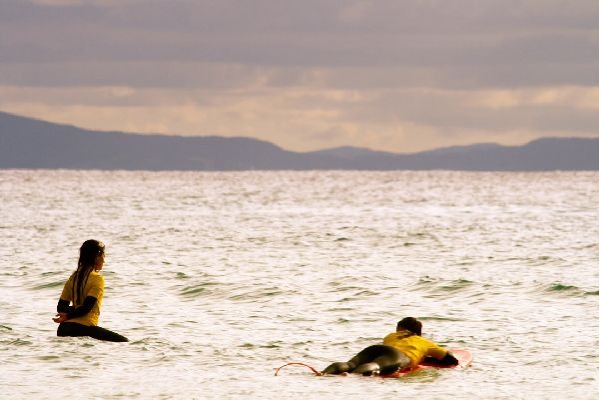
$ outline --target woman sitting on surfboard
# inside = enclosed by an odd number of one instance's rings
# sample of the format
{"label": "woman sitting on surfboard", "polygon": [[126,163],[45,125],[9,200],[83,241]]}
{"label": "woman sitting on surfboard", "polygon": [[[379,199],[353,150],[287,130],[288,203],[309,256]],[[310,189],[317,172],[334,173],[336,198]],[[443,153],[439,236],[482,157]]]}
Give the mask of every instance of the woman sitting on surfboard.
{"label": "woman sitting on surfboard", "polygon": [[407,317],[398,322],[396,331],[387,335],[383,340],[383,344],[370,346],[361,351],[348,362],[335,362],[323,370],[321,374],[339,374],[348,372],[367,376],[381,374],[388,374],[398,371],[405,371],[416,367],[425,358],[433,358],[438,365],[449,366],[457,365],[458,361],[450,352],[431,341],[421,337],[422,323],[413,317]]}
{"label": "woman sitting on surfboard", "polygon": [[[109,330],[97,326],[99,318],[104,288],[104,277],[98,273],[103,267],[105,256],[105,247],[103,243],[96,240],[87,240],[81,246],[77,269],[69,278],[65,284],[57,306],[57,314],[53,321],[59,324],[56,336],[88,336],[100,340],[118,342],[128,342],[127,338]],[[72,301],[73,306],[69,306]]]}

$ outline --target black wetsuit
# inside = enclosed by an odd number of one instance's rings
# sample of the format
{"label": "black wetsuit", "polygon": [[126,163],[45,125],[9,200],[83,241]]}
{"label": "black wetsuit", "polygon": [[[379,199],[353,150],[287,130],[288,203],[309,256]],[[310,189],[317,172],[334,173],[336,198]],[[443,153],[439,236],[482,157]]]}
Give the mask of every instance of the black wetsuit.
{"label": "black wetsuit", "polygon": [[[391,346],[385,345],[373,345],[364,349],[347,362],[335,362],[323,370],[323,374],[338,374],[346,372],[358,372],[364,375],[381,374],[388,374],[410,368],[412,362],[406,354],[399,350]],[[451,353],[447,352],[444,358],[440,360],[433,359],[432,357],[427,357],[427,361],[434,360],[436,365],[443,366],[457,365],[458,361]]]}
{"label": "black wetsuit", "polygon": [[325,374],[337,374],[345,372],[355,372],[357,367],[362,366],[368,363],[374,363],[377,365],[371,365],[363,371],[359,371],[364,375],[370,375],[374,373],[387,374],[400,370],[409,366],[411,362],[409,358],[402,352],[390,346],[382,345],[373,345],[364,349],[347,362],[336,362],[327,367],[323,372]]}
{"label": "black wetsuit", "polygon": [[[98,326],[89,326],[74,322],[71,322],[67,321],[60,323],[57,330],[57,336],[63,337],[70,336],[74,337],[81,336],[88,336],[99,340],[117,342],[128,342],[127,338],[119,334]],[[80,317],[90,312],[97,300],[95,297],[87,296],[83,304],[79,307],[75,307],[69,306],[69,302],[65,300],[59,300],[57,307],[57,311],[60,313],[66,313],[69,320],[70,319]]]}

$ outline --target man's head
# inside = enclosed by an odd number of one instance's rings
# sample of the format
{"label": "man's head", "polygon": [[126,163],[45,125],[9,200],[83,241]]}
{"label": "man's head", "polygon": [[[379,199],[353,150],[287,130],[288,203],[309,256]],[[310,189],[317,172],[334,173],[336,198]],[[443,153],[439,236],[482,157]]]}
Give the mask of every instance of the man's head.
{"label": "man's head", "polygon": [[411,317],[407,317],[400,320],[397,324],[397,331],[402,330],[408,330],[413,333],[419,336],[422,334],[422,323],[415,318]]}

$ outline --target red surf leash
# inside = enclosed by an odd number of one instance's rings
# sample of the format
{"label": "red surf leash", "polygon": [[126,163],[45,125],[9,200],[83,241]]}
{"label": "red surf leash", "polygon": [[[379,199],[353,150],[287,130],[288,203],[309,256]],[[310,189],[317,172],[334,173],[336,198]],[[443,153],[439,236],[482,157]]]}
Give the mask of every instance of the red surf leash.
{"label": "red surf leash", "polygon": [[280,370],[285,367],[292,365],[297,365],[305,367],[310,369],[313,373],[317,375],[321,375],[321,373],[314,368],[306,364],[298,362],[290,362],[276,369],[275,374],[273,375],[277,376]]}

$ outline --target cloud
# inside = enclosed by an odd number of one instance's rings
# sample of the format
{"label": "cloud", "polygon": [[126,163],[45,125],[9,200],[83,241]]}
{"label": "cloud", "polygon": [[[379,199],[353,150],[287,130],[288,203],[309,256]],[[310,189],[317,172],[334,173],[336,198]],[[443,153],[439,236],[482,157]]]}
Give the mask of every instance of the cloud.
{"label": "cloud", "polygon": [[31,88],[0,87],[1,100],[0,108],[95,129],[192,135],[250,136],[274,142],[288,149],[306,151],[349,144],[401,152],[422,150],[432,147],[486,141],[496,141],[506,144],[520,144],[539,136],[539,132],[553,136],[597,136],[597,111],[599,107],[599,88],[588,89],[582,87],[529,89],[523,90],[432,90],[428,89],[399,91],[371,90],[341,90],[304,87],[274,88],[258,84],[240,89],[179,90],[160,88],[105,87]]}
{"label": "cloud", "polygon": [[316,68],[352,66],[405,66],[437,68],[468,66],[482,67],[500,64],[561,63],[569,65],[599,60],[596,21],[599,16],[599,2],[578,1],[575,7],[564,7],[563,2],[551,1],[476,1],[454,0],[450,5],[443,1],[392,1],[364,2],[305,0],[301,2],[285,1],[177,1],[168,6],[158,1],[84,2],[68,7],[42,7],[8,0],[12,7],[3,5],[4,62],[20,62],[30,60],[37,62],[76,61],[164,61],[232,63],[276,67],[296,66]]}
{"label": "cloud", "polygon": [[289,149],[307,150],[348,144],[399,151],[491,140],[514,143],[544,135],[599,135],[598,101],[599,69],[599,2],[592,0],[565,3],[560,0],[452,0],[403,1],[399,0],[208,1],[108,0],[6,0],[0,3],[0,109],[93,128],[186,134],[246,135],[267,139]]}

